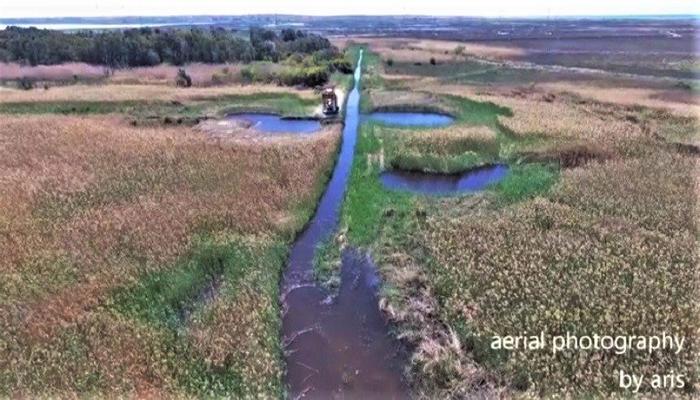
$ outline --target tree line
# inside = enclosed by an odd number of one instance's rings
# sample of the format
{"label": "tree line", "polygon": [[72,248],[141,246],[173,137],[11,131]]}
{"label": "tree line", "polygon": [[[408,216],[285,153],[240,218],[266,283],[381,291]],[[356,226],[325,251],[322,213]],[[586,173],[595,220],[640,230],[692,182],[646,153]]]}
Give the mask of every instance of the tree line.
{"label": "tree line", "polygon": [[103,65],[114,68],[149,66],[165,63],[181,65],[193,62],[214,63],[265,61],[277,62],[295,55],[313,55],[314,59],[330,63],[339,57],[338,50],[325,38],[319,35],[291,29],[285,29],[279,32],[256,27],[251,28],[247,37],[237,32],[221,28],[205,29],[195,28],[189,29],[143,28],[122,30],[65,32],[32,28],[9,27],[0,31],[0,61],[26,63],[32,65],[48,65],[69,62],[81,62]]}

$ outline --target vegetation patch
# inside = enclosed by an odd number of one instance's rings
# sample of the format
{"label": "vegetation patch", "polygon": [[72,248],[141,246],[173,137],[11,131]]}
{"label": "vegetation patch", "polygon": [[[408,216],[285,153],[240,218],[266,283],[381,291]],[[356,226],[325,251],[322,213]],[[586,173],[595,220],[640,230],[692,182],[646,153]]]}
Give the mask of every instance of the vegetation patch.
{"label": "vegetation patch", "polygon": [[[174,268],[144,276],[135,287],[120,289],[116,292],[113,307],[121,313],[155,326],[171,339],[164,343],[163,351],[172,354],[170,362],[187,366],[192,371],[174,369],[172,378],[184,389],[195,395],[238,396],[265,395],[279,398],[282,392],[281,369],[278,360],[280,356],[277,333],[280,328],[279,311],[275,302],[276,286],[285,262],[286,248],[283,242],[272,242],[267,238],[256,236],[252,237],[221,237],[205,240],[199,239],[192,254]],[[220,280],[218,293],[203,294],[214,280]],[[248,308],[247,312],[241,313],[241,307]]]}
{"label": "vegetation patch", "polygon": [[508,175],[493,188],[499,198],[508,203],[513,203],[537,196],[547,192],[557,180],[559,175],[558,169],[550,165],[542,164],[516,164],[511,166]]}

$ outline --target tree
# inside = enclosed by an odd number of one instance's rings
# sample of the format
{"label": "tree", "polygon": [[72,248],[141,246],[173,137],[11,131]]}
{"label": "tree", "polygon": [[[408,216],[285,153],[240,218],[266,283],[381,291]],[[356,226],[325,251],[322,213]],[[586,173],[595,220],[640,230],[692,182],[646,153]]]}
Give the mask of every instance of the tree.
{"label": "tree", "polygon": [[145,64],[151,66],[157,65],[161,63],[161,59],[157,52],[156,53],[153,49],[149,49],[146,54],[145,60]]}

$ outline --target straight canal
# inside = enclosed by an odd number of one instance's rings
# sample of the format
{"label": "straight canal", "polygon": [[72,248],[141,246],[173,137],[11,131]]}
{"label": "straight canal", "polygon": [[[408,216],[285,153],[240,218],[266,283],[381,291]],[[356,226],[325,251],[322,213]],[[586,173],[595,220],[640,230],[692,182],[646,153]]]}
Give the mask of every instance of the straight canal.
{"label": "straight canal", "polygon": [[313,272],[313,259],[316,248],[335,233],[338,225],[340,207],[343,200],[352,165],[359,121],[359,88],[363,55],[361,51],[354,75],[354,87],[347,100],[345,121],[340,152],[331,178],[312,219],[293,245],[283,279],[281,299],[283,312],[283,348],[286,359],[286,382],[290,398],[391,399],[407,398],[408,392],[402,374],[403,358],[400,344],[389,334],[387,324],[378,307],[377,291],[379,282],[374,265],[365,255],[354,249],[347,249],[342,253],[341,284],[338,293],[335,297],[316,284]]}

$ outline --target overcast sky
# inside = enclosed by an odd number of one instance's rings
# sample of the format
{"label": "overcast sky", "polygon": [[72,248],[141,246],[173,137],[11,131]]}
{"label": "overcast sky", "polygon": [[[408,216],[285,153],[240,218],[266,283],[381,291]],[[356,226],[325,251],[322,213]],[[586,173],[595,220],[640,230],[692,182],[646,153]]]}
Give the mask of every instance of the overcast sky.
{"label": "overcast sky", "polygon": [[397,0],[393,1],[375,0],[0,0],[0,18],[85,16],[186,15],[290,14],[315,15],[363,15],[409,14],[432,15],[489,16],[513,17],[518,16],[598,15],[685,14],[698,14],[700,1],[690,0]]}

